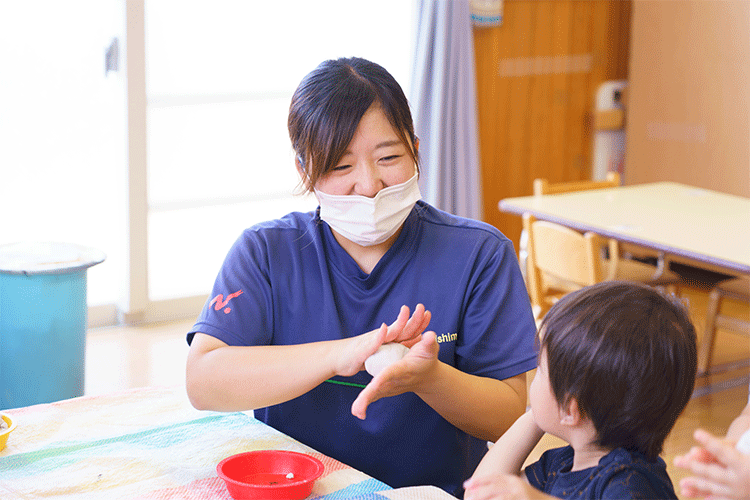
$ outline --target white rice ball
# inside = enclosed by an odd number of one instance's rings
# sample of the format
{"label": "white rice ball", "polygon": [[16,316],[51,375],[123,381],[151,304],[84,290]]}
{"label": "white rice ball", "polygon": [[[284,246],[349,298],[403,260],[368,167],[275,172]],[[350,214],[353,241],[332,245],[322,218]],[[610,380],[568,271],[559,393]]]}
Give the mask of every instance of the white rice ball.
{"label": "white rice ball", "polygon": [[367,372],[373,376],[375,376],[388,366],[400,360],[406,355],[409,350],[409,348],[399,343],[387,343],[380,346],[376,352],[367,358],[365,362],[365,368]]}

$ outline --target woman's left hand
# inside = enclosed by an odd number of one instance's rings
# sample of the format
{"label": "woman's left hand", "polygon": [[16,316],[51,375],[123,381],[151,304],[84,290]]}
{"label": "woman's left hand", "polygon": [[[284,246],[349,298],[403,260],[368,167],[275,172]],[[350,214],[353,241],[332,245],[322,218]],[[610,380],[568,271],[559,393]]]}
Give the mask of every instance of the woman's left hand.
{"label": "woman's left hand", "polygon": [[422,383],[429,379],[439,362],[438,357],[439,348],[435,332],[425,332],[417,343],[412,345],[408,353],[399,361],[387,367],[370,381],[368,385],[363,389],[353,403],[351,410],[353,415],[361,419],[365,418],[368,405],[381,398],[394,396],[408,392],[417,392]]}

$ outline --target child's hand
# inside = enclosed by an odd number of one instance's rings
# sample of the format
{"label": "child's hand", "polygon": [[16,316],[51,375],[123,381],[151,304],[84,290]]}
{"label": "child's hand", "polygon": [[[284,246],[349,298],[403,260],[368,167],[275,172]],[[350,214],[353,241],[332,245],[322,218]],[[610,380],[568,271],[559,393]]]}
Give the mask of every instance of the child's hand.
{"label": "child's hand", "polygon": [[742,453],[735,449],[732,443],[718,438],[703,430],[697,429],[694,434],[695,438],[704,448],[694,448],[687,455],[675,458],[675,465],[692,471],[694,475],[681,480],[680,485],[682,494],[689,497],[706,497],[712,499],[750,499],[750,456]]}
{"label": "child's hand", "polygon": [[518,476],[506,474],[481,477],[472,477],[464,483],[465,492],[463,500],[513,500],[546,499],[554,498],[536,489],[529,484],[525,480]]}

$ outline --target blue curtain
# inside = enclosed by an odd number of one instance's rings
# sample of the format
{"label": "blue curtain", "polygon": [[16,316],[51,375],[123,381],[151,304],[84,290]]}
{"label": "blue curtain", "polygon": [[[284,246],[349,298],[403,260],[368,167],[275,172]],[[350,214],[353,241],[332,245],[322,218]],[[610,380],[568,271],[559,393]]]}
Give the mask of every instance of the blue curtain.
{"label": "blue curtain", "polygon": [[474,219],[482,220],[482,201],[476,101],[475,62],[470,8],[468,0],[417,0],[417,31],[410,101],[415,121],[416,133],[420,140],[419,152],[422,160],[422,172],[419,185],[425,201],[447,212]]}

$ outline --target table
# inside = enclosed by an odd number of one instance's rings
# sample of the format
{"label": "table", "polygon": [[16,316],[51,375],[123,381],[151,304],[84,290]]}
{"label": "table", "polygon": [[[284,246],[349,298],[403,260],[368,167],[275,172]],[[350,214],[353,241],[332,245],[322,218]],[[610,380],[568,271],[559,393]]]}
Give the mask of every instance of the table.
{"label": "table", "polygon": [[9,437],[7,449],[0,451],[0,498],[9,499],[48,497],[59,499],[118,499],[127,498],[150,499],[231,499],[223,482],[217,475],[215,467],[223,458],[241,452],[262,449],[281,449],[307,453],[321,460],[326,469],[314,486],[310,499],[411,500],[456,500],[437,487],[428,486],[394,489],[362,472],[321,454],[244,413],[223,413],[194,410],[187,399],[184,386],[142,388],[100,396],[88,396],[4,411],[15,419],[17,427]]}
{"label": "table", "polygon": [[542,220],[547,220],[567,226],[582,232],[589,231],[624,242],[636,244],[735,274],[750,275],[750,199],[671,182],[654,183],[544,196],[530,196],[504,199],[499,202],[500,210],[520,215],[529,213]]}

